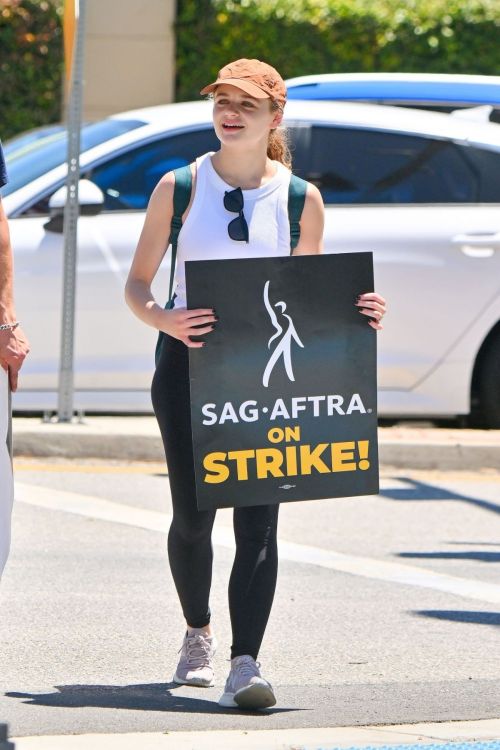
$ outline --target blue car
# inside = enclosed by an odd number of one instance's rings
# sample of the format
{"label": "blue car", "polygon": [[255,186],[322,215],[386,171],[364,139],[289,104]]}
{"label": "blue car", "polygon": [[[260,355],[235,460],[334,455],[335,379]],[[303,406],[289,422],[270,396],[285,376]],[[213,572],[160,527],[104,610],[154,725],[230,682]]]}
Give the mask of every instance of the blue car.
{"label": "blue car", "polygon": [[407,106],[447,112],[463,108],[478,107],[491,107],[490,111],[484,109],[484,117],[496,122],[500,122],[500,76],[402,73],[354,73],[350,74],[331,74],[309,75],[294,78],[287,80],[288,98],[304,100],[341,100]]}

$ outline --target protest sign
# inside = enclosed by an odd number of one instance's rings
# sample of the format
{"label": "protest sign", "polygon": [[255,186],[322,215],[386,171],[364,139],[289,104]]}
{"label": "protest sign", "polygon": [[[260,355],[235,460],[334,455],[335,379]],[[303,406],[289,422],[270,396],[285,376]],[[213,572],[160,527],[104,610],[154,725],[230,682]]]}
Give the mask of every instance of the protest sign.
{"label": "protest sign", "polygon": [[376,333],[355,305],[357,295],[373,290],[372,253],[348,253],[342,254],[186,262],[188,309],[214,307],[219,318],[214,331],[204,337],[205,347],[189,349],[192,429],[198,506],[200,510],[378,493],[378,471],[376,399]]}

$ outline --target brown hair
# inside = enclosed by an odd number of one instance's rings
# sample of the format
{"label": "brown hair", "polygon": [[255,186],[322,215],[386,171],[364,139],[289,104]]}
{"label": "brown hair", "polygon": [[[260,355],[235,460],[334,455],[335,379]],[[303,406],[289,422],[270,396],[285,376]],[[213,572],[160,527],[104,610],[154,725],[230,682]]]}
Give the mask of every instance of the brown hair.
{"label": "brown hair", "polygon": [[292,159],[288,144],[287,129],[279,127],[281,128],[271,130],[269,135],[267,151],[267,155],[270,159],[275,160],[283,164],[287,169],[291,170],[292,166]]}
{"label": "brown hair", "polygon": [[[283,127],[279,127],[270,131],[267,150],[267,155],[270,159],[278,161],[291,171],[292,167],[292,158],[289,147],[287,129]],[[276,110],[283,111],[283,107],[276,102],[271,102],[271,109]]]}

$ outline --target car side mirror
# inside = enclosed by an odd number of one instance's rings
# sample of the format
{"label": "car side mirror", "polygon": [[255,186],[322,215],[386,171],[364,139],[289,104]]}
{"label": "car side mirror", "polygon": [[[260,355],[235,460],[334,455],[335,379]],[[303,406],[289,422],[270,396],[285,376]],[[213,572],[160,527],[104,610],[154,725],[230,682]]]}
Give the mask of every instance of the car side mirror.
{"label": "car side mirror", "polygon": [[[78,189],[79,213],[82,216],[91,216],[99,214],[104,206],[105,198],[103,193],[97,185],[89,180],[85,179],[80,179]],[[65,185],[56,191],[49,199],[49,205],[50,219],[44,226],[44,230],[58,233],[62,233],[63,229],[63,219],[67,196],[67,186]]]}

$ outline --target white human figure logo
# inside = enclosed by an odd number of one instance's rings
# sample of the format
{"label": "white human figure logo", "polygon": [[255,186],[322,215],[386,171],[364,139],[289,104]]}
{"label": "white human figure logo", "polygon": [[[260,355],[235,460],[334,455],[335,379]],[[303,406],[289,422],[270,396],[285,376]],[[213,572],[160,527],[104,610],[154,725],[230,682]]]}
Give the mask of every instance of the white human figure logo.
{"label": "white human figure logo", "polygon": [[295,378],[293,373],[291,357],[291,350],[292,338],[300,347],[304,348],[304,344],[300,340],[291,317],[285,313],[286,308],[286,304],[283,300],[275,303],[274,307],[279,308],[281,312],[282,317],[287,319],[288,324],[288,328],[284,331],[278,320],[277,316],[269,300],[269,289],[270,281],[268,280],[265,285],[263,294],[264,302],[276,332],[269,340],[268,345],[269,349],[273,341],[281,336],[268,362],[263,375],[263,386],[268,387],[270,375],[279,358],[282,356],[286,372],[290,380],[294,382]]}

